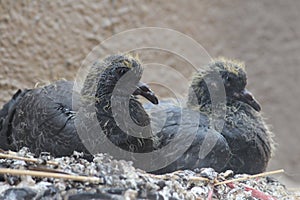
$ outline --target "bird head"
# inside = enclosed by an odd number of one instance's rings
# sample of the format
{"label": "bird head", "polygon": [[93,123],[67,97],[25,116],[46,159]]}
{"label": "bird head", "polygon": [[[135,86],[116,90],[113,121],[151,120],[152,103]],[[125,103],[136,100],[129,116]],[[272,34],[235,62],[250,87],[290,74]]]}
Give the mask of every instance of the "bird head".
{"label": "bird head", "polygon": [[103,70],[100,74],[100,79],[98,83],[98,90],[102,90],[97,92],[97,93],[101,95],[106,94],[111,94],[118,82],[126,73],[130,71],[134,72],[132,78],[137,79],[137,84],[136,82],[135,91],[131,95],[141,95],[154,104],[158,104],[158,100],[154,93],[146,84],[139,81],[141,77],[143,70],[140,61],[136,58],[130,55],[113,55],[104,59],[103,63],[100,64],[104,66]]}
{"label": "bird head", "polygon": [[[217,81],[215,79],[210,77],[216,77],[211,74],[218,73],[221,78],[223,84],[225,89],[226,95],[227,105],[236,102],[240,102],[245,103],[250,106],[255,110],[259,112],[261,108],[259,104],[255,99],[251,93],[246,89],[247,82],[247,78],[244,64],[240,62],[234,60],[230,60],[223,58],[218,59],[214,60],[208,65],[208,69],[198,72],[194,77],[192,81],[191,88],[197,98],[197,102],[201,107],[211,103],[210,96],[207,86],[209,83],[209,86],[213,86],[218,85],[213,81]],[[196,102],[192,99],[191,91],[189,97],[189,103]]]}

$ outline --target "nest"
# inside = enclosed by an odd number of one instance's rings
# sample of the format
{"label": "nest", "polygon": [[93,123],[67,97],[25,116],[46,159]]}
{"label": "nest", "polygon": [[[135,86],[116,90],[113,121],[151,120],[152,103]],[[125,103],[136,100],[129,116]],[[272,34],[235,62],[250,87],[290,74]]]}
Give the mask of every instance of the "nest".
{"label": "nest", "polygon": [[0,153],[0,199],[71,199],[164,199],[260,199],[264,200],[283,199],[298,199],[296,194],[286,189],[286,187],[274,178],[268,176],[284,172],[280,170],[254,175],[241,174],[235,175],[229,170],[223,173],[217,173],[211,168],[205,168],[195,171],[185,170],[163,175],[153,175],[133,167],[131,162],[114,160],[111,156],[104,154],[97,154],[91,163],[84,159],[81,154],[76,152],[71,156],[59,158],[54,158],[46,153],[41,154],[38,159],[33,156],[26,147],[17,152],[13,152],[9,151]]}

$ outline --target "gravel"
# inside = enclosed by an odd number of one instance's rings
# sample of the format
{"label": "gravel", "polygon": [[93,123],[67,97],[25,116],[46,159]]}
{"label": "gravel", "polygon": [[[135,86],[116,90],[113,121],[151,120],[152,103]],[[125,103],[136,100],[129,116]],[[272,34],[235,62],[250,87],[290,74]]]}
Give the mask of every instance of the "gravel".
{"label": "gravel", "polygon": [[[120,160],[115,160],[111,156],[104,154],[96,154],[93,162],[89,162],[81,157],[81,153],[75,152],[72,156],[57,158],[53,158],[48,154],[42,154],[36,163],[8,158],[4,159],[0,159],[0,170],[4,168],[24,170],[35,170],[62,174],[99,177],[97,182],[88,182],[76,181],[68,179],[45,177],[34,177],[27,175],[15,176],[17,175],[0,174],[0,200],[40,199],[38,200],[58,199],[80,200],[91,199],[196,199],[300,199],[299,194],[293,193],[273,177],[264,177],[254,178],[237,182],[236,181],[225,184],[213,185],[218,182],[232,179],[248,177],[246,174],[239,174],[235,175],[229,170],[223,173],[218,173],[210,168],[205,168],[193,171],[188,170],[162,175],[153,175],[133,167],[131,162]],[[23,148],[15,155],[34,159],[34,155],[29,152],[27,148]],[[57,166],[48,164],[51,160],[59,163]]]}

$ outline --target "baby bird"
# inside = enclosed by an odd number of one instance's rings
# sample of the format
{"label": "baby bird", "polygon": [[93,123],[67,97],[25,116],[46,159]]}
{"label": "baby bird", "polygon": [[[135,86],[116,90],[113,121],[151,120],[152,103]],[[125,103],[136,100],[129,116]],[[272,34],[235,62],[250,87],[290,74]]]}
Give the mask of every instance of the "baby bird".
{"label": "baby bird", "polygon": [[[261,107],[250,92],[246,89],[247,79],[244,64],[237,61],[221,58],[212,61],[205,70],[198,71],[193,77],[191,85],[186,108],[181,109],[168,101],[161,101],[160,105],[165,108],[161,110],[156,110],[150,106],[146,107],[155,122],[155,118],[162,119],[163,114],[167,116],[165,125],[156,133],[159,138],[158,150],[169,144],[176,137],[180,138],[180,135],[185,135],[181,140],[186,140],[187,136],[192,135],[194,138],[190,146],[186,148],[186,151],[173,162],[160,169],[152,173],[160,174],[170,172],[177,170],[211,167],[220,172],[229,169],[237,173],[255,174],[265,171],[274,148],[272,134],[265,123],[260,113]],[[208,88],[218,87],[220,86],[216,78],[216,74],[220,77],[221,83],[224,87],[226,96],[226,105],[223,106],[225,111],[224,126],[218,131],[211,127],[210,122],[212,114],[217,115],[219,114],[213,113],[211,96]],[[179,151],[175,149],[185,148],[184,146],[175,145],[174,150],[161,159],[168,160],[168,158]],[[197,113],[198,118],[184,120],[186,113]],[[184,128],[179,127],[194,127],[194,131]],[[205,156],[203,148],[210,149]],[[155,123],[152,123],[153,129],[156,130]]]}
{"label": "baby bird", "polygon": [[[30,151],[38,155],[40,152],[49,152],[54,156],[62,156],[71,155],[73,151],[84,152],[87,159],[92,159],[91,154],[82,142],[75,126],[75,121],[80,111],[72,107],[73,82],[65,81],[58,81],[52,84],[39,88],[24,90],[19,90],[0,112],[0,148],[5,149],[18,150],[23,147],[29,147]],[[93,89],[93,82],[96,81],[94,97],[92,97],[98,122],[103,132],[112,143],[125,150],[135,152],[145,152],[153,150],[152,139],[140,138],[129,135],[119,128],[114,118],[111,106],[111,101],[113,92],[116,85],[123,75],[130,71],[135,71],[137,80],[133,94],[126,94],[127,91],[116,93],[115,96],[120,101],[129,101],[129,109],[130,116],[134,122],[140,126],[145,126],[150,123],[149,117],[135,95],[143,96],[156,105],[158,101],[154,93],[145,84],[138,82],[142,74],[142,67],[140,61],[129,55],[112,55],[99,62],[95,62],[88,75],[81,92],[82,97],[87,97]],[[124,112],[120,108],[118,112]],[[90,113],[84,113],[86,117]],[[88,126],[86,123],[81,125]]]}

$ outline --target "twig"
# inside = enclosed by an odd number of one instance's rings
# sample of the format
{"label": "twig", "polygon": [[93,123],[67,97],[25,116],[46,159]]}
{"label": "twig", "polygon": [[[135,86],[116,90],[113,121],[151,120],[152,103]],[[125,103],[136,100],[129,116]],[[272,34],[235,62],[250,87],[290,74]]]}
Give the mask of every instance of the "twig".
{"label": "twig", "polygon": [[254,175],[250,175],[245,177],[234,179],[224,181],[215,183],[214,186],[221,185],[221,184],[225,184],[235,182],[242,181],[255,178],[260,177],[276,174],[281,173],[285,172],[283,171],[285,170],[281,169],[279,170],[278,170],[267,172],[262,173]]}
{"label": "twig", "polygon": [[[4,158],[11,159],[21,160],[29,162],[40,163],[40,160],[35,158],[31,158],[23,157],[15,155],[10,154],[0,153],[0,158]],[[58,162],[52,161],[46,161],[46,163],[51,165],[58,166],[59,164]]]}
{"label": "twig", "polygon": [[[159,175],[148,174],[153,178],[164,179],[164,180],[174,178],[172,179],[176,179],[174,180],[178,179],[174,177],[179,175],[177,174],[183,171],[175,171],[175,172]],[[209,179],[208,178],[193,176],[194,177],[189,177],[188,180],[191,181],[209,181]]]}
{"label": "twig", "polygon": [[157,175],[155,174],[147,174],[151,176],[149,177],[161,179],[165,179],[174,178],[174,176],[175,176],[179,173],[183,171],[179,170],[178,171],[170,172],[172,173],[162,174]]}
{"label": "twig", "polygon": [[54,169],[42,167],[36,167],[28,166],[28,170],[34,171],[49,172],[54,173],[67,174],[72,175],[72,174],[65,172],[61,170]]}
{"label": "twig", "polygon": [[193,181],[211,181],[207,178],[194,176],[193,177],[189,177],[188,180]]}
{"label": "twig", "polygon": [[102,183],[103,181],[102,179],[98,177],[85,176],[81,176],[62,174],[58,173],[44,172],[29,170],[10,169],[6,168],[0,168],[0,174],[6,174],[15,175],[19,176],[26,175],[37,177],[48,178],[58,178],[70,180],[85,182]]}

